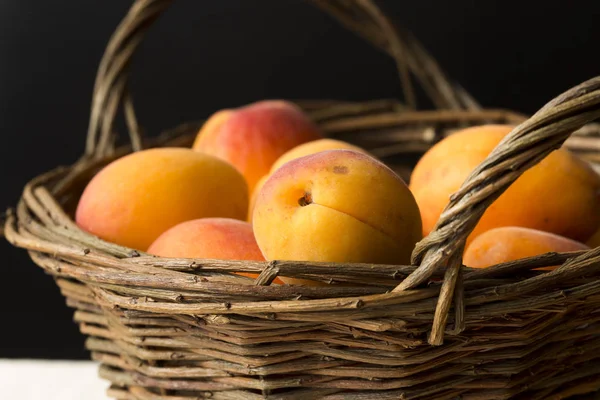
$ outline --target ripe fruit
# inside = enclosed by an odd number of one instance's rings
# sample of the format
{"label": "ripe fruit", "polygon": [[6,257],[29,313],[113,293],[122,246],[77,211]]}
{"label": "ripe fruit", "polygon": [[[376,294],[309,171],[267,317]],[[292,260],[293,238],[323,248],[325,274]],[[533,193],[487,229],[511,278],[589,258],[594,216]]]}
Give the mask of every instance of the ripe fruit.
{"label": "ripe fruit", "polygon": [[584,244],[552,233],[521,227],[500,227],[484,232],[473,240],[464,253],[463,262],[466,266],[474,268],[484,268],[502,263],[552,252],[567,252],[590,249]]}
{"label": "ripe fruit", "polygon": [[163,257],[219,259],[234,260],[255,260],[260,261],[264,260],[253,234],[251,225],[243,221],[226,218],[201,218],[180,223],[161,234],[148,249],[148,253]]}
{"label": "ripe fruit", "polygon": [[294,159],[317,153],[322,151],[344,149],[357,151],[365,154],[369,154],[365,150],[359,147],[343,141],[332,139],[319,139],[314,141],[308,142],[295,147],[284,154],[275,161],[268,174],[262,177],[256,184],[251,194],[249,208],[248,219],[251,223],[252,219],[252,215],[257,196],[268,176],[284,164]]}
{"label": "ripe fruit", "polygon": [[284,164],[294,159],[317,153],[322,151],[333,150],[352,150],[366,154],[368,154],[367,151],[359,147],[340,140],[326,138],[324,139],[320,139],[298,145],[285,153],[275,161],[270,170],[271,174]]}
{"label": "ripe fruit", "polygon": [[[215,259],[228,260],[247,260],[264,261],[264,258],[255,240],[251,225],[247,222],[226,218],[202,218],[181,223],[169,229],[158,237],[148,249],[148,253],[162,257]],[[255,278],[258,274],[240,273],[238,274]]]}
{"label": "ripe fruit", "polygon": [[259,179],[268,173],[273,163],[283,154],[290,149],[298,145],[321,137],[320,133],[317,128],[305,114],[295,105],[285,101],[272,100],[258,102],[233,110],[224,110],[213,115],[202,128],[193,145],[193,149],[213,155],[230,163],[238,169],[246,179],[250,194]]}
{"label": "ripe fruit", "polygon": [[76,212],[76,222],[83,229],[105,240],[143,251],[163,232],[181,222],[204,217],[219,217],[245,219],[248,203],[247,186],[242,176],[230,165],[214,157],[182,148],[161,148],[140,151],[121,158],[108,165],[91,180],[80,199]]}
{"label": "ripe fruit", "polygon": [[202,136],[203,146],[210,147],[214,146],[215,140],[219,137],[216,134],[221,128],[224,123],[233,115],[235,111],[230,109],[224,109],[216,112],[207,119],[202,126],[196,137],[192,148],[195,148],[199,146],[199,141]]}
{"label": "ripe fruit", "polygon": [[[253,216],[254,233],[262,253],[269,260],[286,260],[407,264],[413,247],[421,238],[421,222],[417,204],[404,182],[386,166],[373,158],[355,151],[333,149],[293,160],[283,165],[268,178],[258,196]],[[294,282],[287,278],[281,278],[287,282]]]}
{"label": "ripe fruit", "polygon": [[248,214],[248,219],[247,217],[248,222],[252,222],[253,215],[253,211],[255,207],[256,201],[260,192],[266,181],[269,177],[271,175],[264,175],[256,184],[254,189],[250,197],[249,203]]}
{"label": "ripe fruit", "polygon": [[[560,149],[553,152],[538,164],[526,172],[503,193],[486,211],[470,237],[468,243],[476,236],[490,229],[503,226],[519,226],[551,232],[583,242],[589,238],[600,224],[600,177],[588,165],[566,149]],[[488,125],[465,129],[446,138],[430,149],[419,161],[411,177],[410,187],[419,205],[423,221],[424,235],[428,234],[433,228],[452,193],[456,192],[474,168],[481,163],[500,141],[505,136],[511,131],[512,127],[505,125]]]}

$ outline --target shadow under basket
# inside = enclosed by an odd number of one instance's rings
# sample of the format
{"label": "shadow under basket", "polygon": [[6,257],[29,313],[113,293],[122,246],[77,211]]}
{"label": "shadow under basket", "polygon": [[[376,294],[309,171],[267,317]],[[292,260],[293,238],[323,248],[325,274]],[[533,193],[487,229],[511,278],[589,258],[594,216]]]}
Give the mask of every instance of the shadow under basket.
{"label": "shadow under basket", "polygon": [[[282,261],[258,262],[157,258],[109,243],[81,231],[72,220],[72,211],[84,186],[103,165],[131,151],[152,146],[190,146],[200,124],[189,123],[153,139],[141,139],[126,82],[130,57],[150,22],[171,2],[165,1],[137,0],[113,36],[98,71],[86,153],[77,163],[50,171],[27,184],[17,208],[7,213],[3,234],[13,245],[26,249],[34,262],[54,277],[76,318],[94,360],[101,362],[100,375],[112,383],[109,396],[122,400],[261,399],[561,399],[600,390],[600,248],[576,253],[550,254],[477,270],[462,266],[461,255],[465,240],[484,211],[516,178],[563,144],[597,167],[600,162],[600,130],[593,122],[600,117],[600,78],[592,79],[558,96],[529,118],[509,111],[481,109],[459,86],[451,83],[413,37],[393,26],[371,0],[313,2],[395,59],[403,85],[405,101],[377,100],[366,102],[308,101],[298,102],[327,135],[355,143],[373,152],[407,180],[413,163],[432,145],[456,129],[487,123],[511,123],[516,128],[467,180],[451,200],[433,232],[415,247],[412,266],[314,263]],[[116,113],[122,107],[130,133],[131,145],[114,147],[113,126]],[[325,287],[270,285],[278,275],[329,282]],[[417,80],[437,109],[417,112],[411,82]],[[256,280],[232,274],[236,272],[260,273]],[[552,265],[562,266],[550,272],[533,269]]]}

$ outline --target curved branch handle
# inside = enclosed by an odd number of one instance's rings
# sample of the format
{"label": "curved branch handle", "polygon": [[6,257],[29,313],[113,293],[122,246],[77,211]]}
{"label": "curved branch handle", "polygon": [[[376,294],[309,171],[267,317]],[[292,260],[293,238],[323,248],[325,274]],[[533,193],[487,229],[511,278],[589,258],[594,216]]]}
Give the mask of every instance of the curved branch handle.
{"label": "curved branch handle", "polygon": [[404,96],[408,106],[415,106],[416,102],[410,78],[410,72],[414,75],[433,103],[436,108],[457,110],[464,109],[480,109],[478,103],[461,87],[455,83],[451,83],[435,60],[412,34],[395,25],[372,0],[309,0],[314,4],[336,18],[343,26],[359,35],[392,57],[396,63],[404,92]]}
{"label": "curved branch handle", "polygon": [[[136,0],[112,36],[100,64],[96,77],[85,153],[86,157],[105,156],[113,150],[114,123],[119,107],[123,108],[131,142],[134,150],[141,149],[141,135],[127,86],[130,61],[145,33],[155,19],[171,4],[173,0]],[[346,26],[389,54],[395,59],[408,106],[415,108],[416,104],[410,73],[414,74],[436,106],[442,109],[460,109],[478,107],[475,101],[459,86],[450,83],[436,63],[410,34],[397,29],[372,0],[309,0],[315,5],[330,14]]]}
{"label": "curved branch handle", "polygon": [[172,0],[136,0],[125,17],[119,25],[110,40],[101,61],[98,69],[94,87],[92,105],[87,137],[85,153],[86,156],[103,156],[111,151],[111,139],[116,112],[121,104],[123,105],[132,145],[136,151],[141,147],[140,135],[130,96],[125,94],[129,67],[132,57],[147,30],[155,19],[171,4]]}
{"label": "curved branch handle", "polygon": [[[393,290],[398,291],[410,289],[422,283],[429,278],[437,267],[445,265],[447,269],[437,305],[432,332],[429,340],[431,344],[441,344],[450,305],[455,294],[456,284],[461,285],[460,278],[461,257],[466,240],[489,205],[493,202],[519,177],[527,170],[539,162],[554,150],[560,147],[570,134],[584,125],[600,118],[600,77],[595,77],[569,90],[548,103],[529,119],[518,126],[502,140],[482,164],[475,169],[451,199],[430,235],[418,243],[413,253],[413,264],[421,265]],[[458,290],[456,300],[460,306],[462,303],[462,293]],[[463,322],[458,320],[456,326],[460,330]],[[462,310],[457,309],[456,316],[462,315]]]}

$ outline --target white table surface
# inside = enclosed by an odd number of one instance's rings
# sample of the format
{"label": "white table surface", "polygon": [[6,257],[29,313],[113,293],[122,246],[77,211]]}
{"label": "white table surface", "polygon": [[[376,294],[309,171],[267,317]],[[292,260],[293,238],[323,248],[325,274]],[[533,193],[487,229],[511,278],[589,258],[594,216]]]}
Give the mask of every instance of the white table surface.
{"label": "white table surface", "polygon": [[33,360],[18,360],[0,359],[0,399],[29,400],[107,400],[106,390],[110,384],[98,377],[98,367],[97,363],[86,361],[55,361]]}

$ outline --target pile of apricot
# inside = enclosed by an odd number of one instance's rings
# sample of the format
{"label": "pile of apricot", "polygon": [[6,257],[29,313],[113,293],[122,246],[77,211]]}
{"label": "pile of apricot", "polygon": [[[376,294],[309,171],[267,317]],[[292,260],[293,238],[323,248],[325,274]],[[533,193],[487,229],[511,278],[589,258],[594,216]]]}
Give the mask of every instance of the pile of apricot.
{"label": "pile of apricot", "polygon": [[[218,111],[210,117],[198,133],[192,148],[155,148],[132,153],[107,165],[88,184],[78,204],[75,221],[82,229],[110,242],[163,257],[239,260],[286,260],[399,264],[408,264],[415,244],[431,231],[450,198],[470,174],[514,127],[506,125],[488,125],[473,127],[454,133],[433,146],[417,163],[408,185],[393,171],[363,149],[342,141],[324,138],[316,125],[296,106],[288,101],[259,101],[243,107]],[[574,251],[600,245],[600,176],[584,161],[566,149],[561,147],[525,173],[489,207],[468,239],[464,256],[464,265],[478,268],[553,251]],[[294,279],[281,278],[287,284],[304,284]]]}

